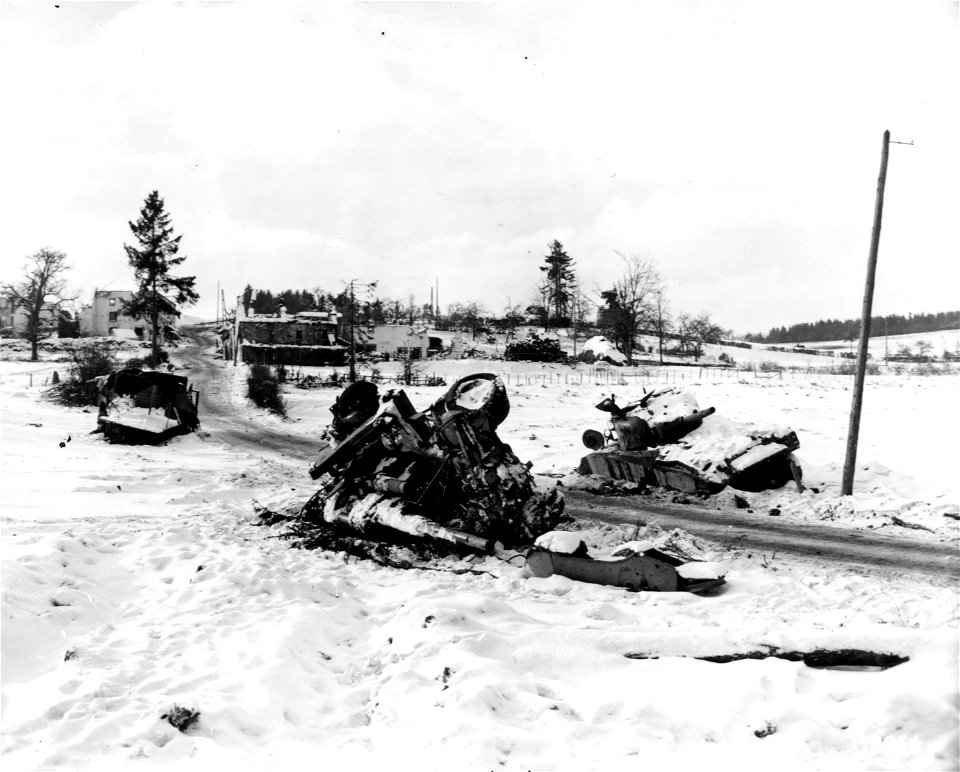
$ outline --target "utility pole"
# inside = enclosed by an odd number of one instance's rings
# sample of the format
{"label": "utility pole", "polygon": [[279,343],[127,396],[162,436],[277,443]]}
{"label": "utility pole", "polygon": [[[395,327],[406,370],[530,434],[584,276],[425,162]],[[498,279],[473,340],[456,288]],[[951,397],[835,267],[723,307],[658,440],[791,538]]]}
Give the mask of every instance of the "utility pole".
{"label": "utility pole", "polygon": [[349,302],[349,347],[348,351],[349,363],[349,381],[352,383],[356,382],[356,329],[357,325],[356,316],[356,289],[359,284],[362,293],[365,293],[368,298],[372,290],[377,286],[377,282],[362,283],[356,279],[352,279],[348,282]]}
{"label": "utility pole", "polygon": [[349,354],[349,379],[350,383],[356,383],[355,346],[355,320],[356,314],[355,303],[354,280],[351,280],[349,287],[350,291],[350,297]]}
{"label": "utility pole", "polygon": [[890,133],[888,129],[883,136],[880,171],[878,181],[874,217],[861,319],[860,338],[856,364],[854,388],[849,423],[845,461],[842,480],[841,496],[852,495],[853,487],[866,366],[870,333],[872,306],[882,215],[890,139]]}
{"label": "utility pole", "polygon": [[576,318],[579,302],[579,293],[580,291],[579,276],[575,286],[572,307],[572,326],[573,348],[573,357],[576,361],[577,353],[577,318]]}

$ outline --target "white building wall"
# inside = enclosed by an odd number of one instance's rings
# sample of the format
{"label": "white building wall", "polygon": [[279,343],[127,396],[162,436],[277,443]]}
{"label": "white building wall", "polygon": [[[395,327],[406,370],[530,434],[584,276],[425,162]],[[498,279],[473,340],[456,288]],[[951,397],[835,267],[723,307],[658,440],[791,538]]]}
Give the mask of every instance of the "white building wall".
{"label": "white building wall", "polygon": [[[123,312],[123,304],[134,297],[134,292],[127,290],[95,290],[92,305],[84,308],[80,315],[81,331],[92,336],[110,336],[113,329],[142,330],[141,340],[150,340],[150,321],[130,316]],[[161,316],[161,337],[163,341],[162,326],[171,322],[167,316]]]}
{"label": "white building wall", "polygon": [[429,344],[429,337],[425,330],[417,330],[410,325],[380,325],[374,326],[372,336],[370,341],[373,345],[376,352],[387,354],[392,358],[397,357],[397,349],[419,349],[421,359],[426,357]]}

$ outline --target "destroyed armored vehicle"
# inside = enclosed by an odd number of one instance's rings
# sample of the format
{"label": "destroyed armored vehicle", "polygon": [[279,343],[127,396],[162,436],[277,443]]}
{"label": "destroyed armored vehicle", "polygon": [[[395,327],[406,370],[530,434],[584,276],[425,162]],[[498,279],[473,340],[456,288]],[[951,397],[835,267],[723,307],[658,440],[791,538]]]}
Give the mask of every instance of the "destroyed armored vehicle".
{"label": "destroyed armored vehicle", "polygon": [[305,505],[301,518],[329,523],[345,523],[358,532],[369,532],[384,528],[489,553],[496,544],[530,544],[535,537],[555,527],[563,511],[563,496],[554,488],[547,494],[536,491],[530,470],[497,435],[496,430],[509,413],[509,401],[503,383],[494,374],[480,373],[460,379],[438,400],[424,411],[417,411],[403,390],[391,390],[381,397],[375,384],[361,381],[346,387],[332,407],[333,419],[329,432],[330,442],[309,472],[321,487]]}
{"label": "destroyed armored vehicle", "polygon": [[132,444],[157,444],[176,436],[194,431],[199,427],[198,410],[199,392],[189,387],[188,378],[167,372],[135,369],[122,369],[94,379],[98,392],[98,431],[102,432],[108,441]]}
{"label": "destroyed armored vehicle", "polygon": [[664,387],[651,391],[636,403],[620,407],[612,395],[595,406],[611,416],[608,431],[586,430],[583,435],[583,444],[593,452],[582,458],[578,472],[585,475],[593,474],[649,486],[657,486],[684,492],[708,495],[718,492],[728,485],[737,489],[754,491],[779,487],[792,479],[801,487],[801,470],[791,453],[800,447],[796,432],[786,427],[771,426],[763,427],[739,425],[715,415],[714,407],[701,410],[692,395],[675,387]]}

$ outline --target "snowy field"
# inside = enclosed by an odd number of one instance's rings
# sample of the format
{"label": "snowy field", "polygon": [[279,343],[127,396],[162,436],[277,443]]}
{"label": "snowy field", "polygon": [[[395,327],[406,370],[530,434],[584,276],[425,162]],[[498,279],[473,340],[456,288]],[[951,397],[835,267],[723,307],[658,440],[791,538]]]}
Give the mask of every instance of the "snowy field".
{"label": "snowy field", "polygon": [[[670,764],[674,768],[957,769],[958,763],[958,600],[956,581],[739,551],[703,541],[708,556],[730,565],[726,588],[712,596],[640,592],[528,576],[519,560],[442,561],[433,571],[387,569],[335,555],[290,549],[277,527],[256,526],[253,501],[278,510],[297,508],[314,491],[306,471],[312,460],[226,445],[208,428],[158,448],[110,445],[94,434],[95,413],[59,407],[39,399],[50,363],[1,362],[3,460],[2,659],[2,760],[4,769],[141,767],[282,769],[308,766],[417,769],[602,770]],[[612,391],[626,402],[673,378],[731,421],[787,424],[797,431],[808,490],[747,494],[758,519],[777,506],[783,519],[876,530],[902,539],[958,543],[956,376],[868,378],[855,497],[838,496],[850,399],[850,377],[728,377],[688,368],[628,374],[623,386],[597,380],[588,368],[452,361],[435,369],[447,378],[490,369],[510,376],[511,413],[499,433],[549,486],[570,473],[584,453],[579,437],[585,428],[603,429],[605,416],[592,406]],[[910,661],[884,671],[822,670],[775,658],[715,664],[695,658],[754,651],[768,645],[783,649],[852,648],[899,654]],[[265,427],[312,439],[327,421],[336,390],[286,390],[291,415],[286,421],[248,406],[241,397],[245,368],[221,364],[237,404]],[[608,546],[634,538],[636,530],[596,526],[583,534],[591,546]],[[182,733],[163,718],[175,705],[200,711],[198,721]],[[409,388],[414,406],[423,407],[443,393],[440,388]],[[705,504],[733,512],[732,494],[725,492]]]}

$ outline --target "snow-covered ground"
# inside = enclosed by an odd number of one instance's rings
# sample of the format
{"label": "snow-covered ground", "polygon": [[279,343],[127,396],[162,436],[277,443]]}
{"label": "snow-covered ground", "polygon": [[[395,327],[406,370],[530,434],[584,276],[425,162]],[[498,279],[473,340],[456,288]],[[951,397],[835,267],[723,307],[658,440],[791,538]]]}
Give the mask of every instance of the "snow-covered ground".
{"label": "snow-covered ground", "polygon": [[[207,429],[157,448],[110,445],[91,433],[96,415],[42,402],[40,384],[51,365],[0,361],[3,457],[2,660],[2,748],[4,769],[174,765],[178,768],[301,768],[310,765],[413,769],[615,769],[638,765],[866,769],[956,769],[958,764],[958,601],[956,580],[853,570],[837,564],[746,553],[703,542],[707,556],[728,563],[727,587],[713,596],[640,592],[528,576],[518,560],[444,561],[433,571],[387,569],[335,555],[290,549],[279,526],[256,526],[253,501],[278,510],[295,508],[313,492],[307,472],[310,461],[228,446]],[[430,368],[449,379],[483,369],[509,374],[512,411],[499,433],[548,485],[577,465],[584,428],[603,428],[605,416],[592,406],[612,391],[627,401],[658,384],[678,382],[731,421],[786,423],[799,433],[806,482],[819,491],[746,494],[759,517],[776,505],[787,519],[876,529],[906,539],[957,542],[956,376],[868,378],[855,497],[838,496],[850,398],[848,376],[731,377],[704,370],[627,372],[622,386],[593,369],[496,362],[444,362]],[[905,664],[877,672],[819,670],[775,658],[716,664],[694,658],[756,650],[766,645],[787,649],[858,648],[909,656]],[[287,389],[291,417],[284,421],[244,404],[243,413],[294,436],[316,437],[337,391]],[[592,548],[635,539],[635,528],[595,527],[583,534]],[[183,734],[161,717],[176,705],[200,711],[199,720]],[[239,405],[245,367],[222,366]],[[442,389],[407,388],[414,405],[426,406]],[[734,507],[726,492],[706,505]],[[894,526],[893,516],[930,530]]]}

